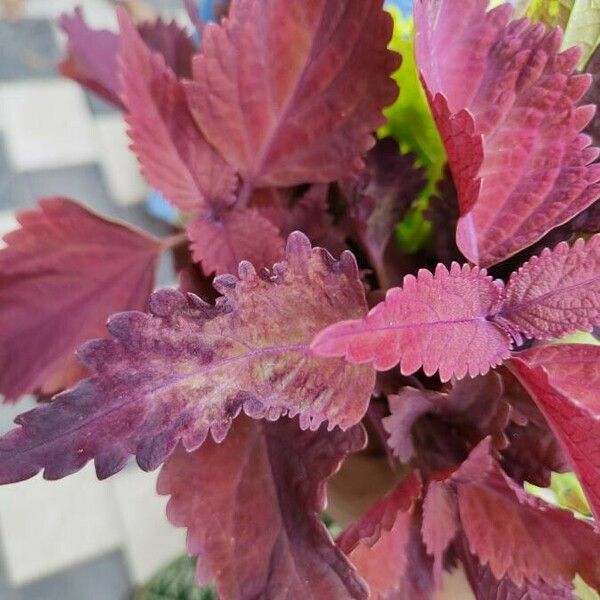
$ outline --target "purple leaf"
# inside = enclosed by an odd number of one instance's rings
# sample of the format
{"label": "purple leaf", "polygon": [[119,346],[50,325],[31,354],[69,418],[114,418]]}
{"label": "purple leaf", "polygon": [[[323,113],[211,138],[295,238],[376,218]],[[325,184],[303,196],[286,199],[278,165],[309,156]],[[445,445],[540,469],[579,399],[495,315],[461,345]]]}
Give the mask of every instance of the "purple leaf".
{"label": "purple leaf", "polygon": [[600,516],[600,403],[598,393],[600,386],[600,347],[581,344],[536,347],[518,354],[509,362],[509,367],[536,402],[554,431],[579,478],[596,517]]}
{"label": "purple leaf", "polygon": [[344,432],[337,429],[329,433],[323,428],[313,432],[301,431],[296,421],[281,420],[276,423],[259,422],[240,417],[235,423],[227,439],[221,445],[210,441],[194,453],[188,454],[180,448],[163,467],[158,482],[159,493],[171,496],[167,508],[167,514],[172,524],[188,528],[187,545],[190,554],[198,555],[197,576],[199,583],[206,584],[216,580],[218,596],[232,600],[248,600],[256,598],[302,598],[318,600],[367,599],[367,590],[341,551],[337,549],[318,515],[326,506],[325,488],[327,481],[348,454],[362,449],[367,441],[364,431],[359,425]]}
{"label": "purple leaf", "polygon": [[543,415],[529,394],[510,372],[503,371],[504,397],[510,406],[511,421],[505,429],[505,434],[509,444],[501,450],[501,464],[506,473],[519,484],[523,485],[525,481],[541,487],[550,487],[552,472],[566,472],[572,470],[563,452],[559,441],[552,431]]}
{"label": "purple leaf", "polygon": [[25,393],[40,390],[47,395],[69,386],[82,377],[84,371],[73,355],[76,347],[85,340],[103,334],[107,317],[112,313],[123,310],[144,309],[154,283],[154,273],[161,250],[160,241],[138,230],[101,218],[73,201],[62,198],[40,200],[39,209],[20,213],[18,217],[21,228],[5,236],[7,247],[0,251],[0,317],[0,391],[10,399],[15,399]]}
{"label": "purple leaf", "polygon": [[[436,415],[458,435],[457,446],[454,452],[448,452],[448,446],[444,443],[442,452],[446,457],[458,458],[488,435],[493,435],[496,448],[504,448],[507,443],[504,432],[509,416],[509,407],[503,399],[503,387],[501,378],[497,373],[491,372],[484,376],[454,382],[448,392],[440,392],[424,389],[416,389],[409,386],[402,388],[398,394],[389,396],[389,400],[391,415],[383,420],[385,429],[390,435],[388,444],[401,461],[408,462],[415,453],[412,437],[412,430],[421,417],[427,414]],[[431,435],[424,435],[428,443],[427,452],[432,452]],[[450,441],[450,435],[444,435],[445,441]]]}
{"label": "purple leaf", "polygon": [[59,70],[63,75],[72,79],[118,107],[123,108],[119,93],[120,87],[117,65],[119,42],[117,35],[107,30],[94,30],[88,27],[84,20],[81,8],[76,8],[73,15],[63,14],[59,20],[59,24],[67,36],[67,55],[59,65]]}
{"label": "purple leaf", "polygon": [[221,218],[200,217],[189,223],[186,228],[194,259],[202,264],[203,271],[207,274],[213,272],[219,274],[233,272],[243,259],[252,263],[258,268],[270,265],[283,257],[284,243],[278,229],[255,209],[237,208],[225,212]]}
{"label": "purple leaf", "polygon": [[458,12],[450,0],[417,0],[415,7],[417,61],[446,150],[457,190],[461,212],[457,233],[457,244],[468,259],[484,267],[502,261],[537,241],[551,229],[566,222],[593,203],[600,195],[600,164],[590,165],[598,156],[598,149],[589,147],[590,137],[580,133],[595,113],[592,106],[576,107],[589,85],[590,77],[573,72],[581,54],[578,48],[559,53],[561,34],[558,28],[546,33],[543,24],[531,25],[525,20],[509,22],[512,7],[506,4],[486,13],[487,0],[466,0]]}
{"label": "purple leaf", "polygon": [[499,580],[507,576],[519,587],[526,582],[535,583],[542,582],[551,586],[570,585],[577,572],[590,585],[595,588],[600,587],[600,565],[597,559],[600,552],[600,535],[591,523],[575,518],[571,512],[554,507],[527,493],[504,474],[489,452],[490,445],[488,440],[475,447],[468,460],[450,477],[449,484],[455,488],[461,522],[471,552],[478,557],[482,565],[488,565],[495,578]]}
{"label": "purple leaf", "polygon": [[329,213],[328,197],[330,188],[329,184],[314,184],[299,198],[295,197],[293,188],[267,188],[255,191],[250,205],[279,228],[281,234],[286,236],[297,230],[303,232],[314,244],[325,248],[332,253],[340,253],[347,248],[345,241],[345,234],[342,228],[335,225],[334,220]]}
{"label": "purple leaf", "polygon": [[143,173],[151,185],[158,189],[179,209],[194,213],[201,211],[210,213],[213,206],[230,205],[234,200],[234,193],[237,183],[236,176],[198,130],[189,112],[182,85],[161,55],[152,53],[133,26],[124,10],[119,10],[119,19],[121,30],[121,68],[123,87],[121,96],[127,110],[126,120],[135,151],[141,164]]}
{"label": "purple leaf", "polygon": [[338,539],[338,545],[347,554],[359,573],[368,582],[372,600],[384,600],[401,588],[404,576],[411,566],[409,550],[415,508],[421,494],[421,482],[416,472],[411,472],[386,496],[365,513],[360,520],[347,529]]}
{"label": "purple leaf", "polygon": [[398,65],[398,57],[386,48],[392,32],[392,19],[382,8],[382,0],[332,2],[325,0],[239,0],[231,5],[229,16],[221,25],[209,24],[203,30],[202,53],[193,60],[194,81],[186,87],[191,110],[203,134],[241,176],[247,186],[241,196],[247,200],[253,187],[284,187],[304,183],[328,182],[357,173],[362,166],[361,156],[375,143],[371,133],[383,122],[382,109],[393,101],[397,93],[396,86],[389,76]]}
{"label": "purple leaf", "polygon": [[151,297],[149,315],[137,311],[114,315],[107,326],[113,338],[91,341],[79,350],[83,363],[96,375],[56,398],[51,404],[17,417],[19,426],[0,439],[0,482],[4,483],[25,479],[45,468],[45,478],[56,479],[73,472],[94,457],[99,478],[106,478],[122,468],[130,454],[135,454],[142,469],[151,470],[163,462],[180,440],[189,452],[201,446],[210,430],[215,441],[223,441],[233,420],[242,410],[253,417],[274,420],[282,415],[299,416],[302,428],[316,429],[324,422],[346,429],[359,422],[366,411],[374,384],[374,372],[368,367],[351,367],[341,360],[325,361],[310,355],[309,342],[318,330],[342,317],[363,315],[367,308],[354,257],[346,251],[336,263],[326,251],[315,247],[300,233],[290,235],[286,252],[287,260],[257,274],[249,262],[241,262],[239,280],[231,275],[215,278],[215,286],[223,295],[214,306],[174,290],[162,290]]}
{"label": "purple leaf", "polygon": [[376,369],[382,371],[390,369],[399,363],[403,374],[412,374],[422,367],[426,375],[432,375],[438,371],[443,382],[454,376],[460,378],[486,373],[509,356],[511,343],[508,334],[489,320],[488,315],[493,314],[499,305],[502,289],[502,282],[494,281],[482,270],[453,263],[449,272],[444,265],[438,265],[434,275],[425,270],[420,270],[417,277],[406,275],[403,288],[391,288],[386,295],[386,300],[378,305],[362,320],[345,321],[331,326],[317,336],[312,344],[313,351],[320,356],[345,356],[350,363],[373,362]]}
{"label": "purple leaf", "polygon": [[565,243],[561,243],[553,250],[545,249],[540,256],[532,258],[512,275],[504,293],[505,301],[499,316],[530,338],[543,339],[551,339],[581,330],[591,331],[594,325],[600,325],[600,234],[586,241],[579,238],[571,248]]}
{"label": "purple leaf", "polygon": [[380,285],[384,289],[388,287],[385,275],[384,262],[384,253],[397,224],[402,219],[425,185],[424,169],[415,167],[415,154],[400,154],[398,144],[391,138],[386,138],[377,142],[376,146],[367,155],[365,168],[355,179],[342,182],[342,188],[346,197],[355,236],[361,244],[378,276]]}
{"label": "purple leaf", "polygon": [[[120,108],[124,108],[120,96],[121,86],[118,75],[119,38],[115,33],[105,30],[94,30],[88,27],[83,18],[82,10],[77,7],[73,15],[63,14],[58,22],[68,38],[67,55],[58,68],[64,76],[69,77]],[[191,60],[196,48],[187,32],[174,22],[167,23],[159,19],[154,22],[141,24],[137,29],[145,42],[153,51],[161,54],[169,66],[179,77],[189,77],[191,73]]]}

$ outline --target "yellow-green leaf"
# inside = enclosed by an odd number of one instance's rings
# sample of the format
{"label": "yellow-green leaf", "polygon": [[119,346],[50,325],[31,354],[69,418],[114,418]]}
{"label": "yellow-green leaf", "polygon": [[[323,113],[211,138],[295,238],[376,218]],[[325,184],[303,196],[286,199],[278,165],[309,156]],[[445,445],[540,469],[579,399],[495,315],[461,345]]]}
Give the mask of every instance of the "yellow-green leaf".
{"label": "yellow-green leaf", "polygon": [[583,69],[600,42],[600,0],[532,0],[529,6],[527,14],[531,20],[543,22],[547,27],[559,26],[564,30],[563,49],[578,45],[582,46],[583,54],[579,66]]}

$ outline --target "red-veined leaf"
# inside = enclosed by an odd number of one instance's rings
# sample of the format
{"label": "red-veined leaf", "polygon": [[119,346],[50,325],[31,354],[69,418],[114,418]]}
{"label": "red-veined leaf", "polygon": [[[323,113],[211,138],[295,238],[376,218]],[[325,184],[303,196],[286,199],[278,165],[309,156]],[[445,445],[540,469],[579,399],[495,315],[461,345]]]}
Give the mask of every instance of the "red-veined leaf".
{"label": "red-veined leaf", "polygon": [[47,395],[72,384],[82,377],[83,370],[74,355],[75,348],[85,340],[103,334],[108,315],[121,310],[144,309],[154,284],[154,273],[161,249],[160,241],[138,230],[101,218],[73,201],[62,198],[40,200],[39,209],[20,213],[18,217],[21,228],[5,236],[7,247],[0,252],[0,391],[12,400],[25,393],[40,390]]}
{"label": "red-veined leaf", "polygon": [[504,473],[490,454],[490,443],[488,439],[475,448],[467,460],[447,481],[456,491],[461,523],[471,552],[477,556],[483,565],[488,565],[495,578],[499,580],[507,576],[519,587],[525,582],[537,583],[541,581],[552,586],[570,585],[577,573],[592,587],[600,588],[600,535],[591,523],[578,519],[569,511],[557,508],[527,493]]}
{"label": "red-veined leaf", "polygon": [[215,441],[223,441],[233,419],[243,411],[253,417],[274,420],[282,415],[299,416],[301,427],[316,429],[324,422],[346,429],[359,422],[366,410],[374,384],[374,372],[368,367],[351,367],[344,360],[326,361],[313,357],[308,348],[316,331],[342,317],[364,315],[366,304],[354,256],[346,251],[337,262],[324,250],[312,247],[306,237],[299,233],[289,236],[285,261],[259,273],[247,261],[239,265],[239,279],[231,275],[215,278],[214,285],[222,295],[214,306],[174,290],[163,290],[150,297],[150,314],[131,312],[114,315],[107,326],[113,338],[90,341],[78,351],[83,363],[96,374],[58,397],[50,404],[17,417],[19,426],[0,439],[0,483],[27,479],[43,469],[46,479],[56,479],[74,472],[94,457],[98,476],[104,479],[122,468],[132,453],[144,470],[154,469],[164,461],[180,440],[189,452],[201,446],[210,430]]}
{"label": "red-veined leaf", "polygon": [[189,238],[194,259],[202,264],[203,271],[208,274],[212,272],[219,274],[232,272],[243,259],[252,263],[258,268],[270,265],[283,257],[284,243],[276,226],[269,220],[261,215],[256,209],[238,207],[232,210],[225,211],[221,217],[199,217],[187,225],[186,229]]}
{"label": "red-veined leaf", "polygon": [[488,277],[485,271],[453,263],[449,272],[444,265],[438,265],[434,274],[421,269],[416,277],[409,275],[405,277],[403,288],[392,288],[387,292],[385,301],[374,307],[364,319],[337,323],[319,334],[312,343],[313,352],[321,356],[344,356],[352,363],[373,362],[377,370],[386,371],[399,363],[403,374],[412,374],[422,367],[428,376],[438,371],[442,381],[487,373],[491,367],[499,364],[509,356],[511,343],[508,334],[489,320],[488,316],[496,311],[500,302],[503,284]]}
{"label": "red-veined leaf", "polygon": [[347,455],[363,448],[366,440],[363,428],[357,425],[346,432],[336,429],[328,433],[323,427],[317,431],[301,431],[297,421],[281,420],[275,423],[260,422],[240,417],[222,445],[210,441],[190,455],[180,448],[163,467],[158,482],[158,493],[171,496],[166,513],[173,524],[188,528],[187,543],[189,554],[198,555],[197,576],[199,583],[206,584],[215,580],[219,597],[231,600],[248,600],[256,598],[300,598],[319,600],[365,599],[368,591],[344,555],[335,545],[318,515],[325,507],[325,488],[327,481]]}
{"label": "red-veined leaf", "polygon": [[509,363],[510,368],[534,399],[545,416],[563,447],[579,478],[596,517],[600,517],[600,402],[598,392],[600,388],[600,347],[582,344],[547,346],[534,348],[518,354]]}
{"label": "red-veined leaf", "polygon": [[206,137],[245,181],[247,194],[255,187],[282,187],[311,182],[327,182],[355,174],[362,166],[361,156],[375,143],[371,133],[383,122],[382,109],[394,100],[397,90],[389,76],[398,65],[398,57],[386,48],[392,32],[392,19],[382,8],[382,0],[353,1],[305,0],[239,0],[232,4],[228,17],[221,25],[209,24],[203,29],[202,52],[193,61],[194,81],[187,86],[189,103],[194,117]]}
{"label": "red-veined leaf", "polygon": [[464,0],[459,11],[451,0],[417,0],[415,7],[417,61],[446,150],[457,190],[461,212],[457,233],[458,246],[470,260],[482,266],[493,265],[534,243],[551,229],[566,222],[600,197],[600,164],[590,165],[598,156],[598,150],[589,146],[589,136],[580,133],[595,113],[592,106],[576,107],[589,85],[590,77],[573,72],[581,53],[577,48],[560,53],[561,34],[558,28],[546,33],[543,24],[531,25],[525,20],[509,22],[512,7],[506,4],[486,13],[488,0]]}
{"label": "red-veined leaf", "polygon": [[528,337],[539,339],[549,339],[562,336],[580,330],[591,331],[594,325],[600,325],[600,235],[596,235],[587,241],[579,238],[571,248],[563,241],[553,250],[545,249],[540,256],[533,257],[512,275],[504,293],[504,304],[499,315],[502,320],[506,320]]}
{"label": "red-veined leaf", "polygon": [[369,597],[375,600],[386,600],[391,593],[399,590],[405,573],[410,568],[409,553],[415,506],[421,495],[421,482],[416,472],[411,472],[385,497],[368,510],[359,521],[348,528],[338,539],[338,545],[347,554],[359,573],[368,582],[371,593]]}
{"label": "red-veined leaf", "polygon": [[210,211],[213,205],[231,205],[237,183],[235,175],[218,154],[206,141],[197,128],[188,109],[182,85],[160,54],[153,54],[133,26],[124,10],[119,10],[119,19],[121,30],[121,74],[122,86],[121,97],[127,111],[126,120],[129,127],[128,132],[133,142],[132,146],[142,166],[142,171],[150,184],[161,191],[167,199],[180,209],[189,212]]}

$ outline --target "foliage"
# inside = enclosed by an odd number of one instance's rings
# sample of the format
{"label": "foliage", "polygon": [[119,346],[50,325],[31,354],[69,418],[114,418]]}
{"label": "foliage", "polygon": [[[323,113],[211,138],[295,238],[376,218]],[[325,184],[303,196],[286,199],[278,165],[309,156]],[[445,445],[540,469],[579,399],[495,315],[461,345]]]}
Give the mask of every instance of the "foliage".
{"label": "foliage", "polygon": [[[598,88],[576,70],[582,52],[561,49],[562,33],[513,19],[510,5],[487,10],[487,0],[434,0],[416,0],[413,42],[394,25],[381,0],[232,0],[227,18],[215,25],[195,21],[203,39],[199,49],[182,27],[160,21],[135,27],[120,9],[118,33],[90,31],[80,11],[61,20],[69,39],[62,72],[121,108],[144,176],[180,211],[182,227],[164,241],[105,219],[64,198],[42,199],[38,209],[24,212],[0,253],[0,390],[11,402],[27,392],[54,399],[16,418],[16,427],[0,438],[0,484],[19,482],[41,472],[47,480],[68,476],[93,459],[100,479],[115,474],[134,456],[143,470],[162,467],[157,491],[170,497],[166,514],[173,524],[187,528],[188,553],[197,557],[196,581],[213,584],[221,600],[280,599],[432,599],[446,571],[461,566],[477,598],[574,598],[574,584],[600,590],[600,536],[597,523],[527,493],[525,482],[548,488],[554,473],[575,472],[594,518],[600,516],[600,345],[555,339],[599,330],[600,318],[599,152],[584,131],[592,118]],[[389,466],[389,483],[380,498],[334,540],[320,519],[339,467],[350,467],[357,451]],[[152,290],[157,259],[173,252],[181,289]],[[430,219],[431,243],[423,244],[423,217]],[[400,221],[407,236],[398,247],[393,232]]]}

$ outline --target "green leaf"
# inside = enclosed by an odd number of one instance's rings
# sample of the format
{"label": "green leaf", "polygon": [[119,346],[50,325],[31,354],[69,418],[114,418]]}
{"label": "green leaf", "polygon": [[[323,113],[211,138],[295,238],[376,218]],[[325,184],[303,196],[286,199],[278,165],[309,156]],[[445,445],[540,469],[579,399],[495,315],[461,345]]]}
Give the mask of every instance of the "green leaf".
{"label": "green leaf", "polygon": [[591,517],[592,513],[579,481],[574,473],[552,473],[551,478],[551,488],[555,494],[559,505],[581,515]]}
{"label": "green leaf", "polygon": [[580,69],[584,68],[594,51],[600,43],[600,2],[596,0],[532,0],[527,11],[527,16],[534,21],[539,21],[550,27],[560,26],[564,32],[562,48],[565,49],[579,44],[584,51],[579,64]]}
{"label": "green leaf", "polygon": [[159,571],[136,596],[136,600],[219,600],[216,594],[211,587],[199,587],[195,581],[195,572],[196,560],[183,556]]}

